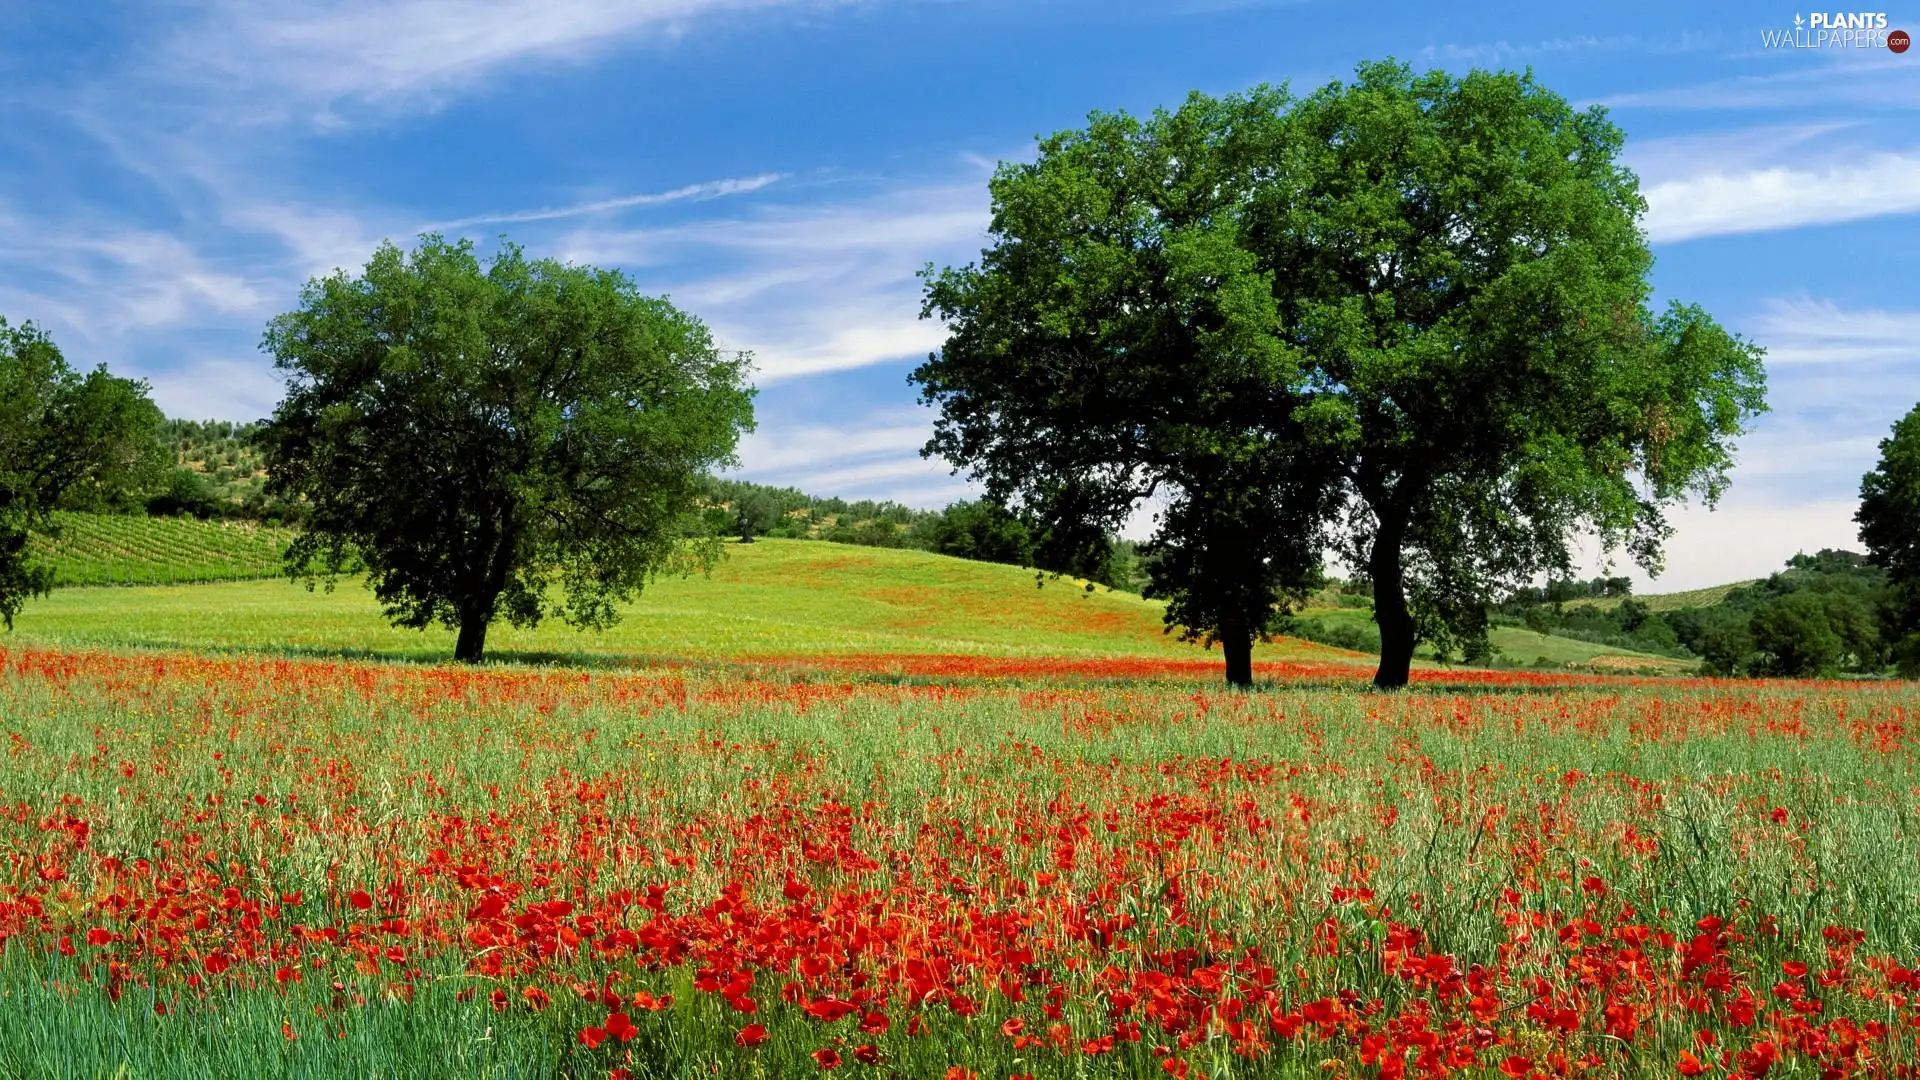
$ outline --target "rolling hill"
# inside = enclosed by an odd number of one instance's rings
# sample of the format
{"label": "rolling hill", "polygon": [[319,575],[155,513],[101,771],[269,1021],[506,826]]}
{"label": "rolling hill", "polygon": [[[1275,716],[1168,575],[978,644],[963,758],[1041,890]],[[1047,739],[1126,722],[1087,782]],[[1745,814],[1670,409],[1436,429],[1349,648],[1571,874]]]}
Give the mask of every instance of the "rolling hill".
{"label": "rolling hill", "polygon": [[[500,658],[576,657],[592,661],[854,652],[1114,656],[1206,657],[1200,650],[1161,633],[1161,606],[1138,596],[1065,579],[1036,580],[1033,571],[904,549],[874,548],[814,541],[764,540],[750,545],[732,544],[710,577],[665,578],[650,585],[618,626],[602,634],[579,632],[554,621],[528,631],[501,624],[489,635],[489,653]],[[286,580],[262,580],[227,584],[63,589],[30,604],[17,620],[18,638],[76,644],[375,654],[430,659],[448,656],[453,634],[441,629],[418,632],[387,627],[372,596],[356,581],[314,593]],[[1264,659],[1349,655],[1310,643],[1286,641],[1258,650]]]}
{"label": "rolling hill", "polygon": [[[618,626],[602,634],[575,631],[554,620],[528,631],[499,624],[488,639],[494,658],[610,663],[834,653],[867,653],[1180,658],[1208,660],[1215,656],[1162,632],[1162,605],[1135,595],[1065,578],[1038,578],[1028,569],[900,549],[770,538],[750,545],[730,544],[712,575],[662,579],[651,585]],[[29,605],[17,621],[16,639],[71,644],[443,659],[451,651],[452,632],[437,628],[420,633],[386,625],[374,600],[358,582],[346,581],[330,593],[275,579],[168,585],[167,551],[177,550],[156,541],[143,548],[149,563],[123,559],[116,581],[156,582],[127,588],[65,588]],[[1505,628],[1496,639],[1510,663],[1640,670],[1684,670],[1685,664]],[[265,579],[285,534],[212,523],[126,519],[154,530],[209,566],[213,554],[250,543],[248,560],[232,564]],[[1256,650],[1256,660],[1312,659],[1370,663],[1365,655],[1283,637]],[[53,547],[57,566],[86,566],[81,553],[97,551],[99,528],[74,527]],[[1348,609],[1339,616],[1364,620],[1365,612]],[[113,552],[136,550],[118,541]]]}
{"label": "rolling hill", "polygon": [[31,554],[52,564],[55,586],[167,584],[270,578],[280,573],[281,555],[294,533],[248,521],[204,521],[186,517],[158,517],[55,512],[56,536],[33,536]]}

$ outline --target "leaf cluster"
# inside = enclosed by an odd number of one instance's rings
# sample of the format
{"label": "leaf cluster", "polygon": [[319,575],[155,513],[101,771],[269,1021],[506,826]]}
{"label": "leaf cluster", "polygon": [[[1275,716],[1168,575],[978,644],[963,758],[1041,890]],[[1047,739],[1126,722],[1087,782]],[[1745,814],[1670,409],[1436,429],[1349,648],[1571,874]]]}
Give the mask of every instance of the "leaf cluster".
{"label": "leaf cluster", "polygon": [[74,370],[47,334],[31,322],[13,326],[0,317],[0,618],[9,627],[27,597],[44,593],[51,585],[51,569],[28,558],[29,533],[53,531],[55,509],[103,510],[121,508],[156,484],[167,462],[157,437],[163,418],[143,382],[113,376],[102,366],[83,374]]}
{"label": "leaf cluster", "polygon": [[738,436],[753,426],[747,356],[719,351],[705,326],[664,299],[642,296],[621,273],[527,258],[510,243],[483,267],[471,244],[429,236],[409,253],[384,244],[358,276],[342,272],[308,283],[298,309],[272,321],[262,344],[288,378],[287,395],[261,434],[272,495],[308,506],[307,528],[288,553],[289,571],[311,583],[361,561],[389,616],[404,626],[487,622],[497,615],[524,626],[554,612],[576,627],[604,627],[654,574],[704,567],[716,554],[713,544],[689,539],[707,470],[731,464]]}

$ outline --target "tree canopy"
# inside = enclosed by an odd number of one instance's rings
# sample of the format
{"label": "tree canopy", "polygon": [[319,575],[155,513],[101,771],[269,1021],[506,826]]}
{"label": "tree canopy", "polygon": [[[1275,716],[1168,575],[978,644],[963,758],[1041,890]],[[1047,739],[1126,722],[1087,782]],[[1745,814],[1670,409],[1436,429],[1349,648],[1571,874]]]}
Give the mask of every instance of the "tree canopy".
{"label": "tree canopy", "polygon": [[508,243],[484,267],[470,244],[428,236],[409,253],[384,243],[359,276],[343,272],[307,283],[298,309],[272,320],[263,342],[289,380],[287,395],[261,433],[274,494],[308,503],[305,530],[288,551],[288,571],[309,581],[363,565],[374,592],[396,624],[418,628],[439,622],[459,629],[456,659],[481,660],[488,626],[498,617],[528,626],[553,613],[580,627],[606,627],[655,574],[710,563],[718,546],[693,539],[689,527],[710,468],[731,464],[739,435],[753,426],[747,356],[720,352],[703,323],[661,299],[645,297],[619,272],[529,259]]}
{"label": "tree canopy", "polygon": [[1875,468],[1863,477],[1856,521],[1871,561],[1887,570],[1890,592],[1884,613],[1885,635],[1904,674],[1920,675],[1920,404],[1895,424],[1890,435],[1879,443],[1880,458]]}
{"label": "tree canopy", "polygon": [[1149,493],[1168,499],[1152,543],[1171,622],[1227,645],[1229,678],[1246,682],[1236,656],[1315,575],[1324,550],[1371,578],[1383,647],[1377,685],[1403,686],[1417,641],[1470,646],[1485,635],[1487,605],[1519,583],[1572,570],[1571,541],[1585,533],[1657,570],[1667,507],[1693,494],[1713,501],[1725,487],[1733,439],[1765,404],[1760,352],[1690,305],[1652,311],[1638,182],[1617,160],[1624,138],[1598,108],[1579,112],[1523,74],[1475,72],[1460,78],[1378,62],[1303,99],[1269,87],[1219,100],[1195,94],[1180,109],[1145,118],[1095,113],[1086,128],[1042,139],[1036,161],[1003,164],[992,179],[992,243],[977,265],[928,273],[924,313],[947,321],[949,339],[913,376],[942,414],[930,448],[1053,523],[1112,525]]}
{"label": "tree canopy", "polygon": [[168,461],[158,437],[164,419],[143,382],[112,376],[103,365],[83,375],[73,370],[47,334],[30,322],[13,327],[0,317],[0,618],[9,628],[27,598],[44,593],[51,585],[51,571],[28,557],[29,534],[50,529],[54,509],[97,509],[129,500],[157,483]]}
{"label": "tree canopy", "polygon": [[1170,504],[1147,550],[1156,594],[1169,599],[1168,621],[1193,637],[1222,643],[1234,681],[1249,682],[1251,642],[1275,626],[1279,595],[1306,591],[1318,563],[1314,536],[1322,507],[1313,471],[1293,468],[1304,435],[1297,419],[1299,372],[1273,318],[1273,282],[1245,241],[1244,216],[1263,169],[1279,146],[1284,92],[1264,90],[1220,101],[1197,96],[1178,112],[1143,120],[1122,114],[1094,114],[1087,128],[1043,139],[1034,163],[1001,165],[991,182],[993,243],[977,265],[927,272],[924,315],[944,318],[950,333],[942,349],[912,374],[923,398],[943,410],[927,453],[940,455],[983,481],[990,497],[1042,522],[1059,549],[1069,550],[1117,530],[1139,500],[1158,494]]}

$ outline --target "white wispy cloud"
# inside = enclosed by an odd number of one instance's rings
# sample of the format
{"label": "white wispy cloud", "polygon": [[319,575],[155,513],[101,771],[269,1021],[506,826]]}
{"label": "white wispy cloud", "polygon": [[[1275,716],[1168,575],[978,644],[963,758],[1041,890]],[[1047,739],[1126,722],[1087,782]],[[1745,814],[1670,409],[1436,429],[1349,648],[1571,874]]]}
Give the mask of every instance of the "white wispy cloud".
{"label": "white wispy cloud", "polygon": [[12,230],[0,247],[0,290],[15,318],[36,320],[91,340],[169,328],[260,312],[268,297],[261,282],[234,271],[176,235],[156,230],[40,220],[32,228]]}
{"label": "white wispy cloud", "polygon": [[699,200],[758,191],[785,178],[783,173],[770,173],[747,178],[718,180],[687,185],[665,192],[640,194],[595,200],[562,207],[485,214],[416,226],[415,232],[448,231],[482,224],[542,222],[691,200]]}
{"label": "white wispy cloud", "polygon": [[950,465],[939,459],[925,459],[918,454],[932,433],[931,412],[922,410],[872,412],[838,424],[792,423],[765,426],[748,436],[741,446],[741,466],[736,475],[759,482],[792,487],[820,496],[889,498],[914,506],[937,506],[978,494],[973,484],[951,474]]}
{"label": "white wispy cloud", "polygon": [[[1859,550],[1853,515],[1861,478],[1878,461],[1878,443],[1920,396],[1920,311],[1848,306],[1829,299],[1802,296],[1769,300],[1755,316],[1739,321],[1738,328],[1766,347],[1771,410],[1738,443],[1731,488],[1716,510],[1692,503],[1668,515],[1675,532],[1666,546],[1666,574],[1651,580],[1621,559],[1615,568],[1634,577],[1640,591],[1673,591],[1764,576],[1780,569],[1791,554],[1831,547]],[[1601,566],[1596,553],[1589,550],[1586,568],[1591,573]]]}
{"label": "white wispy cloud", "polygon": [[285,382],[268,361],[257,356],[201,357],[151,370],[133,364],[128,371],[149,381],[154,402],[168,415],[185,418],[214,417],[238,420],[249,420],[268,417],[284,394]]}
{"label": "white wispy cloud", "polygon": [[1707,236],[1757,232],[1841,222],[1920,211],[1920,151],[1865,153],[1812,168],[1781,165],[1741,171],[1713,171],[1652,184],[1643,190],[1649,208],[1643,225],[1653,242],[1674,242]]}
{"label": "white wispy cloud", "polygon": [[339,105],[385,108],[435,107],[453,92],[470,88],[504,65],[533,62],[579,62],[641,37],[672,39],[703,19],[784,7],[827,7],[831,0],[349,0],[343,4],[298,0],[269,4],[230,0],[177,27],[163,55],[166,65],[230,105],[229,115],[260,121],[306,118],[324,125],[343,122]]}
{"label": "white wispy cloud", "polygon": [[1646,48],[1648,43],[1638,35],[1576,35],[1530,41],[1512,42],[1506,40],[1472,43],[1443,43],[1423,47],[1418,54],[1423,61],[1431,63],[1482,65],[1497,65],[1516,59],[1580,51],[1616,50],[1628,48]]}
{"label": "white wispy cloud", "polygon": [[1724,173],[1757,170],[1780,164],[1794,154],[1803,158],[1810,152],[1830,153],[1839,136],[1853,136],[1866,121],[1859,119],[1830,119],[1813,122],[1770,124],[1725,130],[1698,131],[1649,139],[1629,139],[1622,160],[1636,172],[1643,186],[1695,177],[1703,171],[1703,163],[1710,163],[1713,171]]}
{"label": "white wispy cloud", "polygon": [[1851,108],[1869,111],[1908,110],[1920,107],[1920,66],[1878,49],[1869,55],[1841,55],[1812,65],[1675,86],[1619,92],[1594,101],[1611,109],[1651,109],[1695,112],[1704,111],[1785,110],[1798,117],[1816,109],[1830,116],[1836,108]]}
{"label": "white wispy cloud", "polygon": [[1616,556],[1609,565],[1589,545],[1582,571],[1591,574],[1604,569],[1633,578],[1637,594],[1683,591],[1760,578],[1782,569],[1787,559],[1798,552],[1811,553],[1826,548],[1859,550],[1857,528],[1851,519],[1857,503],[1850,498],[1826,498],[1783,503],[1765,493],[1743,488],[1737,483],[1716,509],[1694,504],[1679,509],[1667,518],[1675,531],[1665,545],[1665,570],[1658,578],[1648,576],[1629,560]]}
{"label": "white wispy cloud", "polygon": [[[894,485],[899,481],[910,479],[947,479],[949,470],[942,462],[902,458],[811,471],[795,474],[792,485],[810,493],[851,493],[858,495],[878,484]],[[964,485],[952,484],[953,490],[961,490]]]}
{"label": "white wispy cloud", "polygon": [[1772,367],[1807,365],[1855,365],[1862,376],[1872,378],[1882,374],[1867,366],[1893,362],[1908,365],[1920,378],[1920,312],[1877,309],[1844,309],[1831,301],[1803,298],[1771,300],[1754,324],[1755,336],[1768,347],[1767,364]]}
{"label": "white wispy cloud", "polygon": [[825,425],[788,425],[775,430],[758,430],[746,439],[741,449],[742,469],[768,475],[817,469],[824,463],[881,455],[886,456],[916,455],[932,434],[931,423],[889,424],[886,418],[872,416],[856,427]]}
{"label": "white wispy cloud", "polygon": [[[944,334],[937,322],[920,319],[921,287],[916,273],[927,263],[971,262],[984,241],[987,222],[986,196],[978,184],[902,188],[834,203],[767,207],[753,214],[652,229],[577,230],[560,241],[561,256],[575,262],[622,265],[707,320],[727,346],[754,352],[757,378],[767,382],[921,356],[937,348]],[[688,274],[690,264],[712,269]]]}

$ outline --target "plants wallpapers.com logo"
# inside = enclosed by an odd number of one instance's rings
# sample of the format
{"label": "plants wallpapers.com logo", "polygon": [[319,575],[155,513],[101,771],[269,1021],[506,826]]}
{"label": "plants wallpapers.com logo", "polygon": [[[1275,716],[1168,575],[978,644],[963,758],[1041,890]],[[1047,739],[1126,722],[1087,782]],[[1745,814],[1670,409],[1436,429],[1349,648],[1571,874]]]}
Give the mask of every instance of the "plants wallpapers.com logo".
{"label": "plants wallpapers.com logo", "polygon": [[1809,14],[1794,14],[1792,26],[1762,30],[1763,46],[1770,49],[1884,48],[1895,53],[1905,53],[1910,45],[1910,35],[1904,30],[1890,29],[1886,12],[1816,12]]}

